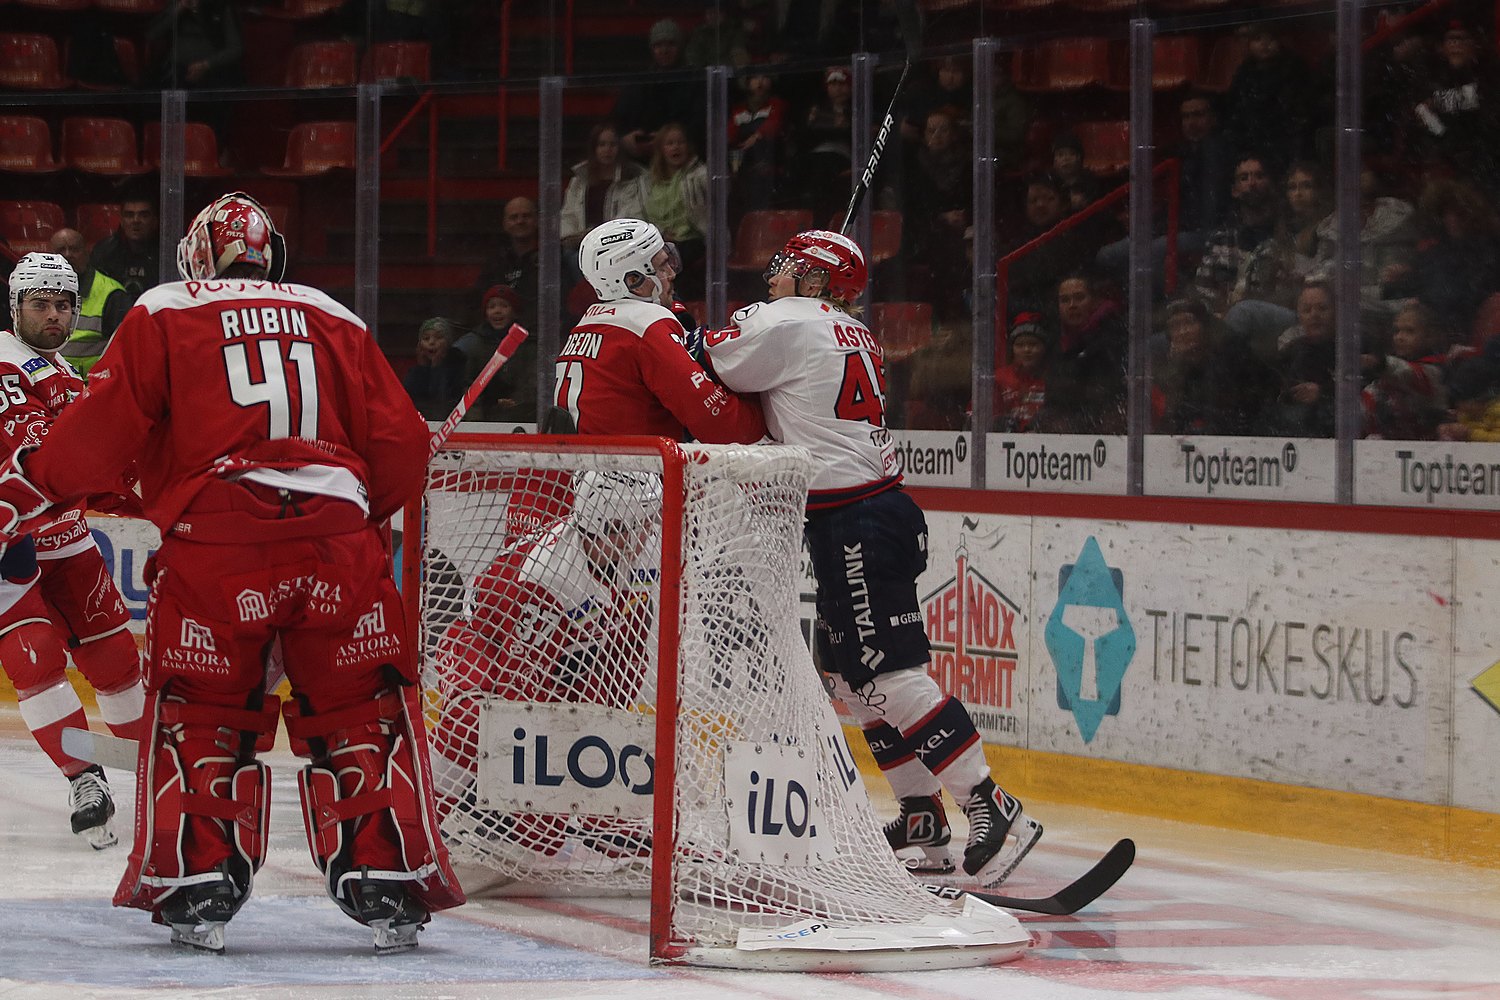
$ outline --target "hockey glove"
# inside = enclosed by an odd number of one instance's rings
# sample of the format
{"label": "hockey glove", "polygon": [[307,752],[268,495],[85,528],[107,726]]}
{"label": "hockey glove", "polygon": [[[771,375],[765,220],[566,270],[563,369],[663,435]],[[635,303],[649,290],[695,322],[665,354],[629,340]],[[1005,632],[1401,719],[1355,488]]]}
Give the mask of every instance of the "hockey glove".
{"label": "hockey glove", "polygon": [[40,492],[26,476],[21,461],[28,449],[19,449],[0,469],[0,539],[8,540],[27,534],[36,524],[38,517],[48,511],[53,501]]}

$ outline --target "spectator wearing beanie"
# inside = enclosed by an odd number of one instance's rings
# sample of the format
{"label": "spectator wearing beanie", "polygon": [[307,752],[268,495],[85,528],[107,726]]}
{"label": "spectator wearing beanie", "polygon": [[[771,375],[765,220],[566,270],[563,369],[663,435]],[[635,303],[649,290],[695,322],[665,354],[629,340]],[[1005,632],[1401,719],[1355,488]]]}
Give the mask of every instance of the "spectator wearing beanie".
{"label": "spectator wearing beanie", "polygon": [[[473,419],[530,423],[536,420],[536,385],[538,361],[535,338],[528,338],[480,396],[470,414]],[[454,345],[466,357],[466,385],[472,383],[515,321],[522,305],[521,297],[508,285],[493,285],[482,296],[483,320]]]}
{"label": "spectator wearing beanie", "polygon": [[1042,325],[1042,317],[1036,313],[1026,312],[1018,315],[1009,334],[1007,344],[1008,362],[997,369],[995,375],[994,416],[992,427],[996,432],[1015,433],[1034,431],[1046,399],[1046,365],[1049,348],[1049,339]]}
{"label": "spectator wearing beanie", "polygon": [[460,399],[467,385],[465,381],[466,361],[464,354],[455,348],[453,326],[446,319],[435,317],[423,322],[419,328],[414,363],[403,378],[403,385],[422,416],[429,421],[440,421],[446,418]]}

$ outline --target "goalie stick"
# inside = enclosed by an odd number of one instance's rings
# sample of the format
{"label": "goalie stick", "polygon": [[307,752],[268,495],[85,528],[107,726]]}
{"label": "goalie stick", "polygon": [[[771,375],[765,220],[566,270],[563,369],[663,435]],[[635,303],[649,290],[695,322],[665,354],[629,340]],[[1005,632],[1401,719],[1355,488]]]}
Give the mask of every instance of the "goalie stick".
{"label": "goalie stick", "polygon": [[941,898],[959,900],[965,895],[970,895],[986,903],[999,907],[1053,915],[1070,915],[1088,905],[1112,887],[1130,867],[1135,857],[1135,845],[1129,838],[1118,841],[1088,872],[1050,896],[1033,898],[1017,897],[947,885],[923,884],[924,888]]}
{"label": "goalie stick", "polygon": [[853,191],[839,231],[841,235],[848,235],[855,216],[874,179],[886,145],[895,126],[895,111],[913,64],[919,54],[921,45],[921,21],[915,0],[896,0],[896,11],[906,50],[905,62],[879,130],[874,140],[869,157]]}
{"label": "goalie stick", "polygon": [[509,360],[529,336],[529,332],[519,324],[513,323],[491,357],[441,426],[432,436],[429,451],[429,460],[440,451],[458,424],[502,366]]}

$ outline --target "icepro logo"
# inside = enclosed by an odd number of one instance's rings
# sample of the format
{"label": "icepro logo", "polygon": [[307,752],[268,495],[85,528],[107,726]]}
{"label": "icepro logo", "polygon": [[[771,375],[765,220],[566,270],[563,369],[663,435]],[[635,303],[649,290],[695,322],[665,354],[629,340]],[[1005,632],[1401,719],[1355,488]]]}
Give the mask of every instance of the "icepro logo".
{"label": "icepro logo", "polygon": [[266,620],[269,616],[269,609],[265,595],[259,591],[247,588],[239,593],[236,597],[236,605],[240,622],[257,622]]}
{"label": "icepro logo", "polygon": [[523,703],[488,697],[480,706],[477,798],[482,807],[512,811],[605,814],[634,819],[648,819],[652,811],[655,732],[652,716],[598,705]]}
{"label": "icepro logo", "polygon": [[1089,536],[1075,564],[1064,564],[1059,571],[1059,597],[1044,630],[1045,644],[1057,673],[1058,707],[1072,711],[1085,744],[1091,742],[1105,716],[1120,714],[1122,681],[1136,650],[1136,635],[1123,606],[1123,572],[1106,564],[1096,538]]}
{"label": "icepro logo", "polygon": [[793,867],[805,867],[826,862],[834,851],[818,797],[818,748],[747,742],[729,744],[724,751],[724,776],[730,852],[742,860]]}
{"label": "icepro logo", "polygon": [[179,645],[182,649],[189,650],[196,649],[208,652],[216,652],[216,643],[211,629],[189,618],[182,618]]}
{"label": "icepro logo", "polygon": [[374,609],[359,618],[353,634],[354,639],[364,639],[387,632],[383,605],[377,605]]}

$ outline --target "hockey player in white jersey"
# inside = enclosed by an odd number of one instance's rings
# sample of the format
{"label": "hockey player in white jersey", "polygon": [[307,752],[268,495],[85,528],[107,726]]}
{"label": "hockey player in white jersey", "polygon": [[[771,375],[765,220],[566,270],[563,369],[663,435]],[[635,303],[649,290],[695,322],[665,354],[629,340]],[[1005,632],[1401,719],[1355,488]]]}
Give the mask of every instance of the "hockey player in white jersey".
{"label": "hockey player in white jersey", "polygon": [[867,266],[858,245],[834,232],[810,231],[793,236],[765,270],[770,301],[748,305],[733,315],[731,325],[703,337],[708,367],[730,390],[759,394],[770,433],[777,442],[809,448],[819,466],[811,485],[805,529],[817,585],[817,645],[821,664],[834,667],[833,689],[860,721],[876,759],[900,801],[900,815],[885,827],[892,849],[923,848],[923,871],[951,871],[950,831],[940,794],[945,786],[968,817],[969,833],[962,860],[963,870],[989,888],[1008,877],[1043,831],[991,777],[980,738],[965,706],[942,692],[927,672],[930,653],[916,592],[916,579],[926,565],[927,529],[923,513],[902,489],[901,461],[885,423],[885,380],[881,345],[851,307],[867,283]]}

